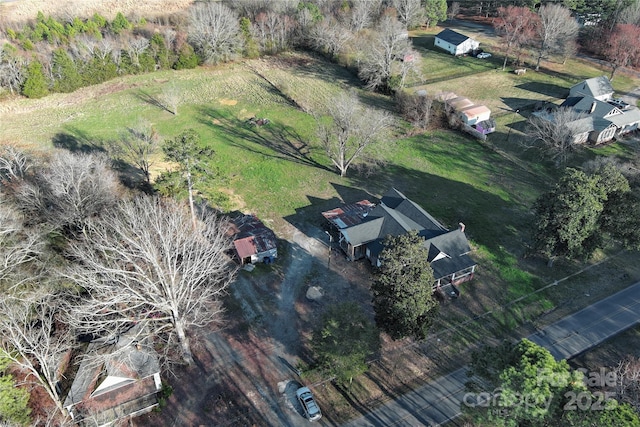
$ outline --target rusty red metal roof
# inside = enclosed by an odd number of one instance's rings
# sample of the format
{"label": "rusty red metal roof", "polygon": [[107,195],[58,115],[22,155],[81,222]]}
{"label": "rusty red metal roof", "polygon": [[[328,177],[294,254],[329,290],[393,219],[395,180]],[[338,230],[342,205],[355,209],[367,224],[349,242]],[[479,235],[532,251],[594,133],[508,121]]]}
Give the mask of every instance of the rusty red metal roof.
{"label": "rusty red metal roof", "polygon": [[234,239],[233,243],[240,259],[264,252],[277,247],[277,240],[274,232],[263,224],[256,216],[252,214],[242,215],[234,219],[232,230],[234,234]]}
{"label": "rusty red metal roof", "polygon": [[323,212],[322,214],[327,220],[340,229],[347,228],[361,223],[366,216],[377,206],[367,200],[362,200],[352,204],[346,204],[338,208]]}

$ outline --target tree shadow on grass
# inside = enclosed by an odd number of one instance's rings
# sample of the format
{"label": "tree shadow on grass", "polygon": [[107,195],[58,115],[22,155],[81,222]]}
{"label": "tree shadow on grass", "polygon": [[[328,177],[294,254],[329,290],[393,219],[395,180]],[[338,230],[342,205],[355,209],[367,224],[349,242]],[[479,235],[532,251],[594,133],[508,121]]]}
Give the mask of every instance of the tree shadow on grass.
{"label": "tree shadow on grass", "polygon": [[103,142],[90,137],[88,134],[75,128],[71,128],[68,132],[60,132],[54,135],[52,139],[52,143],[55,147],[64,149],[74,153],[105,153],[106,151]]}
{"label": "tree shadow on grass", "polygon": [[98,139],[77,128],[68,128],[68,132],[60,132],[54,135],[52,139],[52,143],[54,147],[66,150],[76,154],[95,154],[108,156],[111,160],[113,169],[117,172],[119,180],[125,187],[142,191],[148,194],[152,194],[154,190],[148,182],[140,169],[122,160],[116,159],[109,155],[109,150],[110,142]]}
{"label": "tree shadow on grass", "polygon": [[150,93],[143,90],[139,90],[135,92],[135,96],[141,101],[158,108],[161,110],[174,114],[174,112],[170,109],[156,96],[151,95]]}
{"label": "tree shadow on grass", "polygon": [[[223,131],[216,133],[229,145],[264,156],[287,160],[303,165],[315,167],[320,169],[329,170],[326,166],[313,159],[309,145],[294,128],[280,123],[271,121],[261,126],[234,118],[226,117],[213,108],[204,107],[199,110],[200,115],[199,121],[203,124]],[[261,146],[268,150],[260,149]]]}
{"label": "tree shadow on grass", "polygon": [[538,93],[547,96],[557,98],[566,98],[569,92],[568,88],[559,85],[547,83],[539,82],[527,82],[518,85],[515,87],[532,92]]}

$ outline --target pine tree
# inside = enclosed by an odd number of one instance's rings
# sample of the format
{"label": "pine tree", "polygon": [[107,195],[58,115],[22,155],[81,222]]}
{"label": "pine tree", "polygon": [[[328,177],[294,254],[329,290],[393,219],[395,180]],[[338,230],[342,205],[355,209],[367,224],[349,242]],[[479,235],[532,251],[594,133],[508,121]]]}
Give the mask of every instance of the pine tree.
{"label": "pine tree", "polygon": [[56,80],[54,84],[54,90],[60,92],[67,93],[72,92],[82,86],[82,78],[77,68],[76,64],[66,50],[62,49],[59,49],[53,52],[53,70]]}
{"label": "pine tree", "polygon": [[427,259],[428,255],[427,249],[423,246],[424,240],[415,231],[399,236],[388,236],[384,241],[384,248],[379,256],[380,266],[372,285],[374,309],[376,313],[376,323],[394,339],[409,337],[416,339],[424,339],[438,311],[439,306],[433,295],[432,288],[434,281],[433,272]]}
{"label": "pine tree", "polygon": [[42,65],[38,60],[34,60],[27,66],[27,76],[22,87],[22,94],[30,98],[39,98],[48,94],[48,85],[43,70]]}

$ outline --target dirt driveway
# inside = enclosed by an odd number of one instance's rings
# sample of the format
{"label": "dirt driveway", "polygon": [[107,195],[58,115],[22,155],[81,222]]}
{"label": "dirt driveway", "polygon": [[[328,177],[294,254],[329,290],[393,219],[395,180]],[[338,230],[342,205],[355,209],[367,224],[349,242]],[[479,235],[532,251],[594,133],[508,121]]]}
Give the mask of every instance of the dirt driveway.
{"label": "dirt driveway", "polygon": [[[289,238],[279,260],[281,268],[266,272],[259,268],[250,273],[242,271],[232,287],[233,298],[228,307],[229,322],[222,331],[203,333],[193,349],[197,364],[188,368],[178,367],[174,370],[175,376],[165,378],[174,389],[163,411],[136,418],[133,424],[141,426],[303,426],[308,425],[295,398],[295,391],[303,381],[296,373],[296,365],[307,357],[304,346],[316,320],[326,306],[346,298],[370,299],[365,279],[360,285],[348,278],[367,277],[364,263],[348,263],[342,254],[334,249],[329,270],[327,266],[328,258],[327,235],[318,227],[306,226],[304,232],[290,225]],[[313,301],[306,298],[306,291],[312,286],[319,288],[324,295],[320,300]],[[329,425],[328,420],[324,419],[319,424]]]}

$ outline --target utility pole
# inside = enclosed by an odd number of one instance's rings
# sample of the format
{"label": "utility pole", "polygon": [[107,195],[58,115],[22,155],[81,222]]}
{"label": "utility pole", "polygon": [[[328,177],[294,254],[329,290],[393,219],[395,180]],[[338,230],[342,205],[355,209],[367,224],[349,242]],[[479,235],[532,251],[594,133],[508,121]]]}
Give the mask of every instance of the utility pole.
{"label": "utility pole", "polygon": [[333,237],[328,230],[324,232],[329,236],[328,255],[328,259],[327,268],[331,267],[330,266],[331,257],[332,247]]}
{"label": "utility pole", "polygon": [[[513,124],[509,128],[507,139],[507,143],[509,141],[510,135],[512,130]],[[519,109],[516,109],[515,112],[515,114],[518,114],[519,113]]]}

